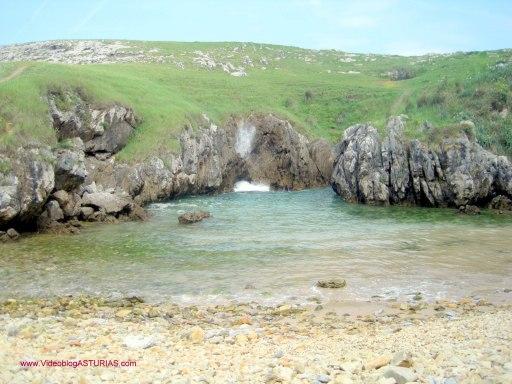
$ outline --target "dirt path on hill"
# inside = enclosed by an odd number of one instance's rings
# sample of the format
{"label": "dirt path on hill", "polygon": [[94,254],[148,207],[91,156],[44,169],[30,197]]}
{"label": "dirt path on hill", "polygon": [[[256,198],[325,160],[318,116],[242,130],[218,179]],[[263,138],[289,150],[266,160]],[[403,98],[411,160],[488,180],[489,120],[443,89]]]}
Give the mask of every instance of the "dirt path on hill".
{"label": "dirt path on hill", "polygon": [[395,115],[399,110],[403,103],[411,96],[412,92],[411,90],[407,90],[401,94],[394,102],[391,107],[391,115]]}
{"label": "dirt path on hill", "polygon": [[0,84],[4,83],[17,77],[23,73],[26,69],[29,66],[25,65],[21,65],[23,66],[18,67],[8,75],[2,78],[0,78]]}

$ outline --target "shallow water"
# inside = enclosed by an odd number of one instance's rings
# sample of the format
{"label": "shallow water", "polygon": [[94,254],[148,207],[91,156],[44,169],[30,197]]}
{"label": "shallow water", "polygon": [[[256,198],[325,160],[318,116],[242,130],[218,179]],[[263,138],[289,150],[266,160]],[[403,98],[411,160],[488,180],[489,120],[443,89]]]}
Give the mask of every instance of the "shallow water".
{"label": "shallow water", "polygon": [[[138,295],[152,301],[171,299],[180,302],[196,303],[232,300],[254,300],[269,303],[291,300],[303,301],[313,296],[341,300],[367,300],[374,296],[405,298],[420,291],[426,299],[489,295],[512,286],[512,217],[489,214],[477,216],[463,216],[446,209],[379,207],[346,204],[328,188],[297,192],[250,192],[185,198],[151,205],[152,220],[144,223],[134,222],[112,225],[90,225],[77,236],[38,235],[25,238],[17,243],[0,245],[0,298],[84,293],[111,296]],[[200,223],[186,226],[178,224],[177,215],[191,209],[209,210],[213,217]],[[328,291],[315,288],[317,279],[340,277],[347,279],[346,289]]]}

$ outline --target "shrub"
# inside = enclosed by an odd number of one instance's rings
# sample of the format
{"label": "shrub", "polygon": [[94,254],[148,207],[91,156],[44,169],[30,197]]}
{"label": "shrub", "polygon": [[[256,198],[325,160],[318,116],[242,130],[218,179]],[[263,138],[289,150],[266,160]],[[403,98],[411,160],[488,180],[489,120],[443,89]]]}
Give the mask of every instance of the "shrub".
{"label": "shrub", "polygon": [[414,71],[410,68],[402,67],[396,67],[392,69],[388,72],[389,79],[393,81],[397,81],[409,79],[414,77],[415,75]]}
{"label": "shrub", "polygon": [[290,108],[294,107],[295,103],[291,98],[287,98],[284,103],[284,105],[286,108]]}
{"label": "shrub", "polygon": [[306,102],[311,102],[314,97],[313,91],[309,90],[306,90],[304,94],[305,103]]}

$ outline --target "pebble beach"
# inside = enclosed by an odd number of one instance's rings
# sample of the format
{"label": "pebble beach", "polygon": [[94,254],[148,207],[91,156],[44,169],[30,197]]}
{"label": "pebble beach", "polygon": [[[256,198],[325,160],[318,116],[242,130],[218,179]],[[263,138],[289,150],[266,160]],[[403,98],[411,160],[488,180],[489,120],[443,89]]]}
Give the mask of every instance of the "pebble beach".
{"label": "pebble beach", "polygon": [[[458,301],[369,303],[355,306],[313,302],[309,305],[283,305],[268,307],[256,303],[209,306],[182,306],[169,303],[149,304],[136,297],[114,300],[83,296],[27,300],[7,300],[0,305],[0,383],[83,384],[118,383],[334,383],[344,384],[357,383],[401,384],[410,382],[436,384],[477,383],[512,383],[512,306],[506,303],[492,304],[483,300],[464,299]],[[28,362],[37,362],[38,366],[26,366]]]}

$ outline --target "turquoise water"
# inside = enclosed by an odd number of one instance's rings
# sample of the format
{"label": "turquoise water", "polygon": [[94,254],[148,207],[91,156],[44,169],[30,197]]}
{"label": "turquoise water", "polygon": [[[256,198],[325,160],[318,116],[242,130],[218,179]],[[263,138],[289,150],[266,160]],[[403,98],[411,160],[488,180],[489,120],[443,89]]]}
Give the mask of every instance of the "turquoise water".
{"label": "turquoise water", "polygon": [[[512,217],[490,214],[463,216],[446,209],[379,207],[346,204],[328,188],[295,192],[249,192],[184,198],[150,206],[151,221],[108,225],[90,225],[77,236],[40,235],[28,237],[17,243],[0,245],[0,298],[84,293],[111,296],[138,295],[154,301],[171,299],[182,302],[208,302],[230,300],[272,302],[284,300],[306,300],[311,297],[326,297],[344,300],[366,300],[376,295],[388,298],[400,298],[420,291],[426,299],[489,294],[512,286]],[[202,208],[211,212],[212,217],[200,223],[186,226],[179,225],[177,218],[181,212]],[[342,290],[326,291],[315,288],[317,279],[339,277],[347,279],[347,287]]]}

